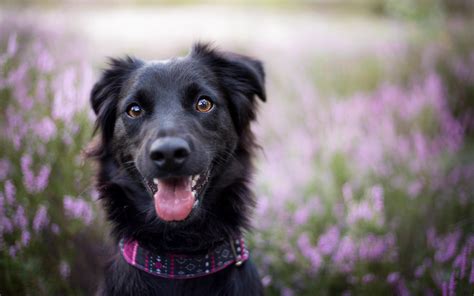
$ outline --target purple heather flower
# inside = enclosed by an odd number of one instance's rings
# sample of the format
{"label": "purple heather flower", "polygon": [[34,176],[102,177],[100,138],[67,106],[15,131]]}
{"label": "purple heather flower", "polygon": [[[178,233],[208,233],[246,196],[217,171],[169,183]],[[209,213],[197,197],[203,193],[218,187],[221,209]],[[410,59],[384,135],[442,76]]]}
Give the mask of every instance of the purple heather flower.
{"label": "purple heather flower", "polygon": [[265,287],[269,286],[272,280],[272,277],[269,275],[265,275],[262,279],[261,281],[264,287]]}
{"label": "purple heather flower", "polygon": [[400,277],[400,274],[397,272],[394,272],[390,273],[387,277],[387,282],[390,284],[395,284],[399,281]]}
{"label": "purple heather flower", "polygon": [[10,246],[8,253],[9,252],[10,257],[15,258],[18,251],[18,249],[16,245],[12,245],[14,246]]}
{"label": "purple heather flower", "polygon": [[14,227],[10,219],[4,216],[2,217],[0,217],[0,228],[1,232],[5,233],[9,233],[13,232],[14,228]]}
{"label": "purple heather flower", "polygon": [[362,281],[364,284],[368,284],[374,281],[375,279],[375,275],[370,273],[365,275],[364,275],[362,279]]}
{"label": "purple heather flower", "polygon": [[406,286],[405,281],[402,279],[401,279],[397,282],[396,287],[397,293],[395,294],[402,296],[409,296],[410,294],[410,292]]}
{"label": "purple heather flower", "polygon": [[352,271],[353,266],[357,258],[357,249],[355,244],[351,237],[345,235],[341,240],[339,246],[337,250],[332,257],[334,262],[339,269],[343,272],[348,272]]}
{"label": "purple heather flower", "polygon": [[50,166],[48,165],[43,165],[40,170],[36,178],[35,191],[36,193],[41,192],[47,187],[51,170]]}
{"label": "purple heather flower", "polygon": [[12,205],[14,202],[15,201],[16,189],[12,181],[10,180],[6,180],[4,184],[4,189],[6,202],[8,205]]}
{"label": "purple heather flower", "polygon": [[26,154],[22,156],[21,161],[21,168],[23,176],[23,182],[25,187],[29,193],[33,193],[35,190],[35,177],[32,171],[31,172],[32,159],[30,155]]}
{"label": "purple heather flower", "polygon": [[291,288],[285,287],[281,290],[281,296],[293,296],[295,295],[294,291]]}
{"label": "purple heather flower", "polygon": [[349,183],[345,183],[343,186],[342,191],[343,198],[346,203],[350,203],[351,202],[353,198],[353,194],[351,186]]}
{"label": "purple heather flower", "polygon": [[471,271],[469,281],[469,283],[474,284],[474,260],[472,260],[471,265]]}
{"label": "purple heather flower", "polygon": [[63,200],[63,204],[66,214],[67,215],[73,218],[80,219],[86,224],[90,224],[93,218],[93,214],[91,206],[84,200],[80,198],[74,198],[71,196],[66,195]]}
{"label": "purple heather flower", "polygon": [[395,244],[395,239],[393,235],[389,234],[385,236],[377,236],[370,234],[360,240],[359,249],[359,254],[360,258],[365,260],[372,261],[376,261],[382,259],[384,255],[388,254],[393,248]]}
{"label": "purple heather flower", "polygon": [[40,49],[40,51],[38,55],[36,60],[37,68],[40,72],[44,73],[48,73],[52,70],[54,66],[54,62],[53,58],[49,52],[45,49]]}
{"label": "purple heather flower", "polygon": [[460,271],[459,278],[462,279],[465,277],[466,273],[467,266],[468,248],[466,243],[466,246],[464,246],[459,254],[454,261],[453,266],[454,267],[458,267]]}
{"label": "purple heather flower", "polygon": [[69,277],[70,273],[70,265],[65,261],[61,261],[60,265],[59,266],[59,272],[61,276],[63,279],[67,279]]}
{"label": "purple heather flower", "polygon": [[37,193],[41,192],[45,189],[48,184],[51,169],[49,165],[43,165],[40,170],[36,177],[31,169],[32,161],[32,157],[26,153],[21,159],[21,166],[23,177],[23,182],[26,188],[29,193]]}
{"label": "purple heather flower", "polygon": [[425,272],[426,268],[427,267],[423,264],[422,264],[417,267],[416,268],[414,272],[415,277],[417,278],[421,278]]}
{"label": "purple heather flower", "polygon": [[12,56],[17,52],[18,45],[17,40],[17,34],[15,33],[13,33],[9,36],[8,41],[7,50],[6,54],[11,57]]}
{"label": "purple heather flower", "polygon": [[350,225],[357,223],[359,221],[369,221],[373,219],[375,214],[367,200],[363,200],[363,201],[356,203],[355,202],[350,205],[348,214],[347,215],[347,220]]}
{"label": "purple heather flower", "polygon": [[288,263],[292,263],[296,260],[296,256],[294,252],[292,251],[288,251],[286,252],[285,253],[285,261]]}
{"label": "purple heather flower", "polygon": [[296,225],[303,225],[307,222],[310,215],[310,209],[307,207],[303,206],[296,210],[294,214],[294,221]]}
{"label": "purple heather flower", "polygon": [[41,205],[38,209],[34,218],[33,223],[33,230],[37,233],[39,232],[48,224],[49,220],[46,207],[43,205]]}
{"label": "purple heather flower", "polygon": [[4,158],[3,158],[1,159],[0,160],[0,181],[4,180],[8,175],[10,173],[11,167],[12,166],[10,161],[8,159]]}
{"label": "purple heather flower", "polygon": [[26,229],[28,222],[27,218],[25,214],[25,211],[22,205],[18,205],[18,206],[13,218],[13,222],[18,228],[23,230]]}
{"label": "purple heather flower", "polygon": [[57,129],[55,122],[50,118],[46,117],[41,120],[34,126],[34,130],[36,134],[42,141],[47,142],[53,138],[55,137]]}
{"label": "purple heather flower", "polygon": [[303,256],[307,259],[308,259],[311,264],[312,270],[314,272],[318,271],[322,263],[322,258],[320,254],[317,249],[312,246],[309,237],[307,233],[302,233],[304,234],[301,234],[297,241],[297,244]]}
{"label": "purple heather flower", "polygon": [[326,232],[321,235],[318,241],[317,247],[319,251],[322,255],[329,255],[333,253],[336,249],[337,246],[339,242],[340,232],[339,228],[336,226],[332,226],[326,230]]}
{"label": "purple heather flower", "polygon": [[455,296],[456,284],[455,277],[455,273],[454,270],[451,274],[451,276],[449,282],[449,296]]}
{"label": "purple heather flower", "polygon": [[383,211],[384,203],[384,192],[383,187],[379,185],[376,185],[371,188],[371,196],[374,210],[378,211],[376,212],[381,212]]}
{"label": "purple heather flower", "polygon": [[449,289],[448,284],[447,282],[443,282],[441,286],[441,288],[442,296],[450,296],[449,293]]}
{"label": "purple heather flower", "polygon": [[29,231],[25,229],[25,230],[22,231],[21,236],[21,243],[23,246],[27,246],[29,244],[31,237],[31,235]]}
{"label": "purple heather flower", "polygon": [[56,233],[56,235],[60,233],[60,229],[58,225],[56,224],[52,224],[51,226],[51,230],[55,235]]}
{"label": "purple heather flower", "polygon": [[435,246],[436,250],[435,255],[435,260],[438,262],[443,263],[447,261],[452,258],[455,254],[457,249],[458,242],[462,235],[461,231],[457,230],[442,237],[438,239]]}

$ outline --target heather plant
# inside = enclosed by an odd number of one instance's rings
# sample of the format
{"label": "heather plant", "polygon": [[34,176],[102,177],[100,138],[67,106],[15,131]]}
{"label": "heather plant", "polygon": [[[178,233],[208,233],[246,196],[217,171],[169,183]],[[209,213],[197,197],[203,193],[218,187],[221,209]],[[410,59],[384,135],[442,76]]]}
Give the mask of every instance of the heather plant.
{"label": "heather plant", "polygon": [[91,188],[91,171],[84,163],[80,153],[91,136],[91,115],[85,110],[92,81],[92,72],[90,67],[74,55],[76,44],[66,43],[60,32],[50,28],[38,27],[31,23],[5,19],[0,24],[0,91],[1,118],[0,151],[0,293],[8,295],[31,294],[60,294],[73,291],[71,283],[71,264],[84,259],[75,247],[79,235],[84,232],[84,226],[92,224],[96,216],[94,208],[94,194]]}
{"label": "heather plant", "polygon": [[[256,215],[256,230],[253,239],[254,257],[258,259],[263,271],[263,280],[271,295],[314,295],[315,291],[323,295],[378,295],[385,293],[400,295],[420,294],[433,295],[470,295],[474,290],[474,233],[473,220],[474,162],[468,129],[472,121],[469,110],[459,108],[459,100],[465,103],[473,97],[465,94],[472,88],[472,73],[469,69],[472,50],[446,61],[446,51],[433,43],[412,59],[424,60],[418,67],[413,62],[410,69],[416,74],[397,82],[382,82],[372,91],[366,91],[343,97],[329,99],[321,97],[308,76],[300,75],[291,80],[292,89],[279,93],[278,101],[281,105],[266,111],[257,132],[265,139],[265,155],[259,163],[258,183],[260,203]],[[457,74],[456,84],[463,87],[452,91],[453,80],[446,79]],[[461,69],[451,66],[459,59],[463,61]]]}

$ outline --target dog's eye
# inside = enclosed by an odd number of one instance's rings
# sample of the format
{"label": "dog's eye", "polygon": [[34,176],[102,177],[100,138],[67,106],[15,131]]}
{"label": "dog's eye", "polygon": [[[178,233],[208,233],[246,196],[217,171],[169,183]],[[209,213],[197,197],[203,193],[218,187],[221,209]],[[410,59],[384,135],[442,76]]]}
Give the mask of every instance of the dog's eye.
{"label": "dog's eye", "polygon": [[196,104],[196,110],[203,113],[208,112],[213,108],[213,103],[210,98],[206,96],[201,96],[203,97],[200,97]]}
{"label": "dog's eye", "polygon": [[132,104],[131,104],[127,107],[126,112],[129,117],[134,118],[140,117],[143,113],[143,110],[138,104],[134,103]]}

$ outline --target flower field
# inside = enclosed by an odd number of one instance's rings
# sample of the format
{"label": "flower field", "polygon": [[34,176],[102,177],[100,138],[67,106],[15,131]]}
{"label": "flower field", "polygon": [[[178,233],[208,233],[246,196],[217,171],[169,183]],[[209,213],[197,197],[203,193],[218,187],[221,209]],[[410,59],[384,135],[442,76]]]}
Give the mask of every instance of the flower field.
{"label": "flower field", "polygon": [[[263,148],[256,161],[255,187],[259,203],[254,214],[254,231],[248,234],[252,252],[268,295],[471,295],[474,291],[474,37],[468,28],[474,24],[471,19],[446,15],[421,20],[396,19],[398,32],[370,43],[362,34],[359,42],[317,32],[307,39],[302,35],[278,51],[262,43],[240,43],[233,49],[264,59],[267,71],[268,103],[260,105],[260,117],[254,129]],[[85,37],[72,34],[60,26],[12,17],[2,17],[0,24],[0,295],[89,295],[101,271],[96,268],[104,259],[107,229],[93,185],[93,167],[83,154],[92,137],[94,116],[88,107],[88,96],[103,57],[92,53]],[[183,39],[178,54],[189,47]],[[146,56],[152,53],[138,50]],[[318,50],[326,45],[328,51]]]}

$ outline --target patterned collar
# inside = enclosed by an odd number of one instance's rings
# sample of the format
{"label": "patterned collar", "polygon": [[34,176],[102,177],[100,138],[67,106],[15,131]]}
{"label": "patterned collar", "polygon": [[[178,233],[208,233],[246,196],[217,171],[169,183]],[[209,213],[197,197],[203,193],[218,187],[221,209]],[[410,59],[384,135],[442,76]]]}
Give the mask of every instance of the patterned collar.
{"label": "patterned collar", "polygon": [[137,241],[122,239],[119,244],[122,255],[126,262],[137,268],[155,276],[172,279],[184,279],[195,278],[215,273],[233,264],[239,266],[249,258],[249,252],[245,245],[243,238],[240,237],[235,239],[230,239],[225,241],[204,255],[155,254],[140,246]]}

